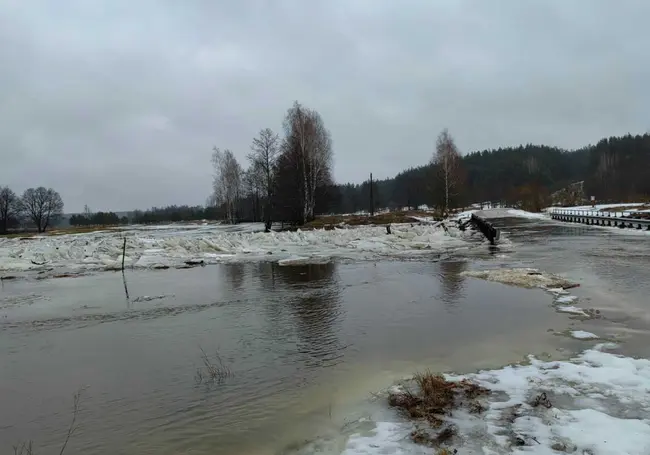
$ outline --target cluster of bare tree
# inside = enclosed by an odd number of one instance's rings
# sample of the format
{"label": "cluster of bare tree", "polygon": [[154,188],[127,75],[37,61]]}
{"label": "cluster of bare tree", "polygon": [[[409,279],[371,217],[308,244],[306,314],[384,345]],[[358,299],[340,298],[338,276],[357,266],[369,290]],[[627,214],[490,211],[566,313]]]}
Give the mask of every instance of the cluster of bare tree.
{"label": "cluster of bare tree", "polygon": [[51,188],[40,187],[27,189],[20,198],[13,190],[6,186],[0,187],[0,234],[7,233],[9,229],[24,225],[33,225],[39,232],[43,232],[59,219],[63,213],[64,204],[59,193]]}
{"label": "cluster of bare tree", "polygon": [[240,218],[238,209],[243,198],[253,200],[256,207],[260,208],[268,231],[274,219],[300,223],[304,223],[313,219],[316,212],[317,202],[326,187],[331,185],[331,169],[333,157],[331,136],[318,112],[296,102],[287,112],[283,123],[284,134],[282,138],[269,128],[263,129],[252,142],[247,158],[249,163],[248,169],[244,170],[230,150],[221,150],[215,147],[212,154],[213,176],[212,193],[208,200],[208,205],[219,208],[229,222],[237,222]]}

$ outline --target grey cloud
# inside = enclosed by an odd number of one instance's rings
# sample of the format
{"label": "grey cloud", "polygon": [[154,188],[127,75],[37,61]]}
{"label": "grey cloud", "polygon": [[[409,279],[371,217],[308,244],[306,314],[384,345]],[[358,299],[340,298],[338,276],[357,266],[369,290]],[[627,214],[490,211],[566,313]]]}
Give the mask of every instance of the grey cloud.
{"label": "grey cloud", "polygon": [[369,172],[384,178],[408,166],[428,161],[438,132],[448,126],[463,152],[533,141],[572,148],[598,140],[601,136],[647,131],[650,111],[649,66],[645,58],[650,38],[645,22],[650,15],[648,1],[560,0],[430,1],[353,0],[313,1],[178,1],[72,0],[64,2],[7,0],[0,5],[0,182],[20,191],[29,186],[46,185],[59,189],[69,211],[80,210],[85,203],[96,209],[122,210],[174,203],[203,203],[210,189],[210,153],[212,145],[232,149],[243,162],[251,140],[262,126],[279,130],[285,112],[295,98],[320,111],[334,138],[336,179],[340,181],[362,181]]}

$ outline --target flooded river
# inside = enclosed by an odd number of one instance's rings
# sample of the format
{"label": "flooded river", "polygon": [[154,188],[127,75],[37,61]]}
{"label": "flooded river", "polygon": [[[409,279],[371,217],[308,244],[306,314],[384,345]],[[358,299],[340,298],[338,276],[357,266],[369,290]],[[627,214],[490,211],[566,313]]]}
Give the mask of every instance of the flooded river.
{"label": "flooded river", "polygon": [[[573,327],[594,331],[624,341],[624,349],[635,355],[648,355],[647,297],[650,293],[650,237],[519,219],[496,219],[511,245],[502,249],[476,248],[445,258],[421,255],[416,260],[334,261],[324,264],[281,266],[270,262],[214,265],[183,270],[126,270],[126,274],[106,272],[75,278],[3,281],[0,290],[0,449],[4,454],[20,441],[32,440],[39,454],[58,453],[72,416],[72,395],[83,386],[77,429],[66,450],[66,454],[247,454],[342,453],[352,423],[382,407],[371,395],[420,369],[465,372],[521,361],[528,353],[561,359],[584,348],[584,342],[556,335]],[[462,277],[463,270],[507,265],[535,267],[564,275],[582,284],[575,294],[602,313],[602,317],[582,322],[556,312],[547,293]],[[227,373],[213,382],[202,366],[202,349],[214,365],[221,365]],[[204,371],[200,382],[196,370]]]}

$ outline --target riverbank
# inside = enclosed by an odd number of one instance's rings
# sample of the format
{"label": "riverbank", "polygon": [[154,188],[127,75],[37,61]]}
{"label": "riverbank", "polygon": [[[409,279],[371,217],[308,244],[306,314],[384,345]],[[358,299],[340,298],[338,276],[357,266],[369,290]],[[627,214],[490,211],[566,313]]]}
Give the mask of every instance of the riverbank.
{"label": "riverbank", "polygon": [[[434,448],[411,443],[410,436],[416,425],[388,405],[390,386],[407,384],[414,372],[442,372],[453,378],[485,372],[500,380],[494,383],[504,389],[508,365],[532,366],[534,357],[541,374],[582,364],[582,353],[600,343],[616,343],[618,347],[601,351],[630,358],[650,356],[650,321],[647,312],[647,296],[650,292],[649,248],[628,235],[519,218],[495,218],[493,222],[507,242],[507,248],[479,242],[441,254],[407,255],[397,260],[371,250],[366,260],[334,257],[326,263],[280,265],[276,262],[238,262],[160,272],[135,267],[125,273],[100,273],[54,280],[12,280],[0,284],[0,341],[5,348],[0,359],[7,367],[0,381],[3,390],[11,390],[0,412],[0,447],[9,447],[21,440],[33,440],[40,454],[60,447],[60,436],[68,424],[71,395],[81,385],[87,385],[80,420],[84,429],[74,435],[69,451],[89,455],[108,453],[172,455],[176,453],[258,455],[297,454],[434,454]],[[458,432],[446,447],[463,454],[474,434],[497,454],[512,450],[491,444],[500,434],[487,431],[489,409],[508,398],[508,392],[494,389],[487,398],[481,420],[458,419]],[[200,345],[212,360],[217,352],[231,374],[222,381],[197,384],[195,373],[202,364]],[[137,234],[144,239],[185,239],[181,246],[189,248],[204,234],[199,227],[188,232],[172,229]],[[549,398],[559,416],[591,398],[587,395],[576,395],[579,403]],[[546,427],[522,432],[543,441],[541,433],[569,425],[543,416]],[[350,232],[378,232],[376,243],[386,240],[384,227],[341,228]],[[312,248],[304,243],[314,233],[303,233],[290,248]],[[523,385],[535,380],[534,372],[516,371]],[[523,413],[509,435],[536,415]],[[411,246],[416,238],[409,224],[404,233]],[[248,239],[251,233],[241,232],[231,238]],[[350,244],[330,245],[342,251]],[[581,442],[569,437],[578,448]]]}

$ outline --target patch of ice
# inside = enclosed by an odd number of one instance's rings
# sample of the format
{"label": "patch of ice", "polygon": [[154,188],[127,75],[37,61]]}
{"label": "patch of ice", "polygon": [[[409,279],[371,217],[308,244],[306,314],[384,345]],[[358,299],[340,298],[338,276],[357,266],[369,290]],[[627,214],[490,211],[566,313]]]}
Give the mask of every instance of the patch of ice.
{"label": "patch of ice", "polygon": [[570,333],[572,338],[583,340],[588,340],[599,339],[599,337],[593,333],[579,330],[575,331],[571,331]]}
{"label": "patch of ice", "polygon": [[295,257],[308,258],[338,258],[366,260],[381,257],[410,256],[420,253],[443,253],[468,246],[472,236],[452,225],[448,225],[449,234],[443,229],[434,225],[416,225],[402,224],[394,226],[389,236],[384,226],[364,226],[346,229],[285,232],[255,232],[235,226],[210,224],[193,226],[176,226],[177,229],[159,228],[147,229],[140,227],[124,231],[109,231],[94,233],[40,237],[25,242],[18,239],[0,239],[0,271],[26,271],[45,268],[63,268],[75,270],[100,270],[121,267],[123,239],[127,237],[125,265],[137,268],[159,268],[185,266],[185,260],[197,261],[204,260],[206,264],[219,262],[272,261],[290,260]]}
{"label": "patch of ice", "polygon": [[279,260],[277,265],[284,266],[290,266],[310,264],[325,264],[331,261],[330,257],[320,256],[303,257],[299,256],[291,256],[291,257]]}
{"label": "patch of ice", "polygon": [[530,268],[515,268],[511,269],[503,268],[498,269],[493,269],[477,271],[464,271],[460,275],[471,277],[527,288],[536,288],[551,289],[571,287],[575,284],[562,277],[548,273],[542,272],[536,269]]}
{"label": "patch of ice", "polygon": [[568,304],[572,303],[577,300],[577,296],[568,295],[564,295],[555,299],[555,302],[559,304]]}
{"label": "patch of ice", "polygon": [[569,292],[562,288],[547,288],[546,290],[551,293],[558,296],[561,295],[565,295]]}
{"label": "patch of ice", "polygon": [[453,218],[460,220],[468,218],[470,218],[472,214],[476,213],[479,210],[467,210],[469,211],[465,211],[455,214]]}
{"label": "patch of ice", "polygon": [[355,434],[350,437],[344,450],[341,455],[376,455],[380,454],[401,455],[427,454],[432,452],[424,447],[416,445],[405,438],[405,432],[410,429],[410,425],[391,422],[377,422],[375,428],[365,434]]}
{"label": "patch of ice", "polygon": [[506,211],[510,216],[532,219],[549,219],[548,215],[544,213],[535,213],[517,209],[510,209]]}
{"label": "patch of ice", "polygon": [[583,310],[577,307],[573,306],[557,306],[555,310],[559,312],[583,316],[588,316],[586,312]]}

